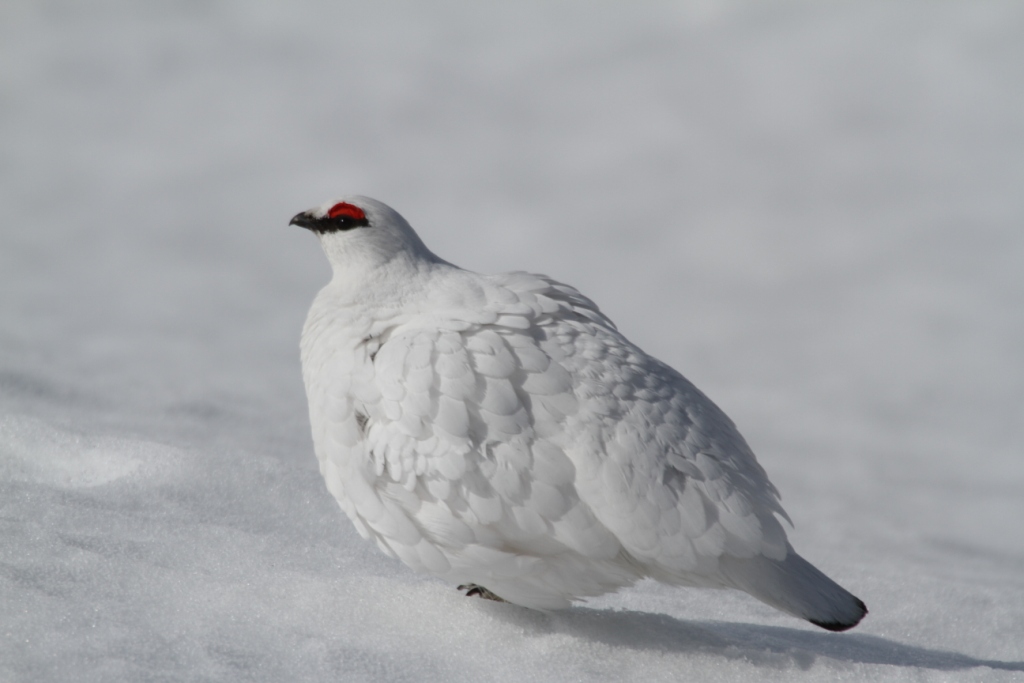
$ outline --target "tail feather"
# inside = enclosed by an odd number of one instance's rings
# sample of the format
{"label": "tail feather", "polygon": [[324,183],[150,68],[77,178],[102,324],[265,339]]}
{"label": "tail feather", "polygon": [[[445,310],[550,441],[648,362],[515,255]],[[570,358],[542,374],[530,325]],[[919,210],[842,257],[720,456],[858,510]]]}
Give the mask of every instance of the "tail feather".
{"label": "tail feather", "polygon": [[721,569],[732,585],[771,606],[830,631],[845,631],[857,625],[868,612],[865,604],[804,559],[790,547],[786,558],[780,561],[760,556],[743,560],[725,555],[721,560]]}

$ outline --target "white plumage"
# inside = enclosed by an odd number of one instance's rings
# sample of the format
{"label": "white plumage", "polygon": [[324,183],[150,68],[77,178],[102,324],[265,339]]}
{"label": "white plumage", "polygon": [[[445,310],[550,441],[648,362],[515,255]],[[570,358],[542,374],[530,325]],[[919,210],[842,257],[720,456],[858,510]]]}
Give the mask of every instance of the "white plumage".
{"label": "white plumage", "polygon": [[335,274],[313,303],[301,338],[302,361],[315,449],[328,488],[361,534],[411,567],[459,584],[475,584],[510,602],[538,609],[564,608],[577,600],[613,591],[647,576],[678,585],[739,588],[775,607],[834,631],[852,627],[867,613],[862,603],[795,554],[777,517],[786,518],[775,489],[729,418],[683,376],[629,342],[590,300],[571,287],[537,274],[482,275],[460,269],[431,254],[401,215],[375,200],[354,195],[300,214],[291,221],[318,234]]}

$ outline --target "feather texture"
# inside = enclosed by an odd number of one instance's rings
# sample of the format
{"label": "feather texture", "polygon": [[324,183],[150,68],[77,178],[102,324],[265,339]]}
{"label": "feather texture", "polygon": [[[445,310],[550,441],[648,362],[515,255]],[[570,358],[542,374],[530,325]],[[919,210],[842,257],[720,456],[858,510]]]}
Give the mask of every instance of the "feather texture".
{"label": "feather texture", "polygon": [[[571,287],[542,276],[523,273],[480,275],[459,269],[433,256],[396,212],[366,198],[346,198],[366,211],[369,227],[321,235],[336,276],[314,301],[302,337],[302,358],[316,453],[329,489],[361,533],[410,566],[454,582],[480,584],[509,601],[536,608],[553,608],[626,586],[646,576],[683,585],[739,587],[785,610],[785,593],[800,581],[770,579],[796,566],[803,580],[820,580],[795,559],[778,518],[786,519],[776,490],[729,418],[679,373],[631,344],[590,300]],[[857,609],[836,607],[845,591],[835,585],[826,621],[840,613],[851,619]],[[789,610],[813,621],[813,599]],[[757,581],[755,567],[767,567],[764,582]]]}

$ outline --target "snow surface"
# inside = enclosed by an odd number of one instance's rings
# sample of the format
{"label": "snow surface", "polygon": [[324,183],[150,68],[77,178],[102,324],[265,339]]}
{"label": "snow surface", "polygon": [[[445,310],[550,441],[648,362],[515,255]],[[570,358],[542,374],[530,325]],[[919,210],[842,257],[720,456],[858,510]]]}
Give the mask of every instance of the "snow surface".
{"label": "snow surface", "polygon": [[[0,681],[1024,680],[1024,44],[1024,5],[1014,2],[409,3],[101,2],[6,0],[0,6],[0,677]],[[350,191],[377,197],[402,211],[437,254],[475,271],[530,269],[568,281],[596,300],[631,338],[687,375],[734,418],[783,495],[801,553],[866,601],[872,613],[850,634],[827,634],[737,593],[675,589],[650,582],[565,612],[545,614],[463,597],[451,587],[414,574],[359,539],[323,486],[312,453],[296,349],[302,320],[329,267],[311,235],[286,223],[295,212]]]}

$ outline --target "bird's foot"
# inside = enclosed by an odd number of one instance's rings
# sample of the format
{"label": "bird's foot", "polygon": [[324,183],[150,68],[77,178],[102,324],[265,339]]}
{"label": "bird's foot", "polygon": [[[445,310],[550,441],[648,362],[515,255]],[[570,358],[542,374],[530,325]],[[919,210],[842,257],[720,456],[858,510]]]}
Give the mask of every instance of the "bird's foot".
{"label": "bird's foot", "polygon": [[498,602],[508,602],[484,587],[471,583],[458,586],[458,590],[465,591],[465,595],[469,597],[473,596]]}

